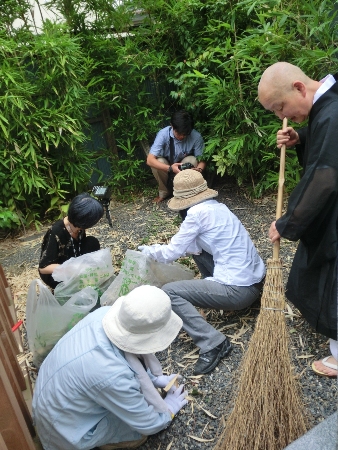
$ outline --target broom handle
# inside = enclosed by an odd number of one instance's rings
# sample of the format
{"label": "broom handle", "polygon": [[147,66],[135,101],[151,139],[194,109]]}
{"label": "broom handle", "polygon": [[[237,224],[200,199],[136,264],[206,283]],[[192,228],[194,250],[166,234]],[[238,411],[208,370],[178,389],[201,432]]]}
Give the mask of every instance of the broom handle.
{"label": "broom handle", "polygon": [[[283,198],[283,194],[285,178],[284,174],[285,172],[285,160],[286,146],[284,143],[281,148],[280,157],[280,166],[278,186],[277,206],[276,211],[276,220],[280,218],[282,214]],[[273,244],[273,259],[279,259],[280,243],[280,238]],[[287,118],[283,118],[283,130],[287,129]]]}

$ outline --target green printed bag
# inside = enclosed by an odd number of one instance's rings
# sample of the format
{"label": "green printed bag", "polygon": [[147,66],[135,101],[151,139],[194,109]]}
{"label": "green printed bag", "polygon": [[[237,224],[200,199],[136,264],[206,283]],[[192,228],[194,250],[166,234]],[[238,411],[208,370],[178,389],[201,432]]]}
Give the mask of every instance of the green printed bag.
{"label": "green printed bag", "polygon": [[27,336],[29,348],[33,355],[33,361],[38,369],[45,358],[62,336],[84,317],[88,314],[91,309],[96,305],[98,298],[98,292],[89,286],[76,293],[63,305],[59,303],[50,290],[40,279],[36,279],[31,282],[27,295],[26,310],[26,324]]}
{"label": "green printed bag", "polygon": [[100,301],[101,306],[112,305],[116,299],[127,294],[136,287],[143,285],[152,285],[157,287],[161,287],[165,284],[170,282],[184,280],[189,280],[194,278],[194,271],[176,262],[170,264],[166,264],[155,261],[138,251],[131,250],[127,250],[122,266],[118,275],[101,297]]}
{"label": "green printed bag", "polygon": [[111,255],[109,247],[100,250],[79,256],[75,258],[71,258],[55,269],[52,275],[55,280],[60,282],[56,287],[54,291],[55,297],[61,305],[67,302],[75,293],[80,291],[85,287],[90,286],[99,292],[99,298],[115,278]]}

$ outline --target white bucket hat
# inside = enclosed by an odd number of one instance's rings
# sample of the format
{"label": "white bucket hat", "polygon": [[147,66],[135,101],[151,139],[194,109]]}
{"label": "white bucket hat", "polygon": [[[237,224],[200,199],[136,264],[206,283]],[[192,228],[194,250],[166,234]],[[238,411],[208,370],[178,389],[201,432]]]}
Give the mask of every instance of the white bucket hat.
{"label": "white bucket hat", "polygon": [[205,200],[213,198],[217,196],[219,192],[208,188],[207,183],[201,174],[197,171],[191,169],[187,169],[175,175],[173,183],[174,188],[173,193],[173,198],[168,203],[169,208],[174,211],[179,211],[195,205]]}
{"label": "white bucket hat", "polygon": [[154,286],[144,285],[136,288],[126,295],[118,298],[109,310],[102,320],[103,327],[106,334],[113,344],[122,350],[130,353],[141,354],[147,354],[165,350],[177,335],[182,326],[182,319],[172,311],[170,298],[165,292]]}

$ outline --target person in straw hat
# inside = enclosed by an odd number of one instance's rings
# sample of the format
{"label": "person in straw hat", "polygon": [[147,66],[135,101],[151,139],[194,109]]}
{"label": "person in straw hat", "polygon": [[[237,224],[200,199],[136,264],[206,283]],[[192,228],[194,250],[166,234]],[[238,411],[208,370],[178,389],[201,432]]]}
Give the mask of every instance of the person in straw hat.
{"label": "person in straw hat", "polygon": [[214,199],[218,194],[215,190],[209,189],[205,180],[199,172],[187,168],[174,178],[174,196],[167,204],[172,211],[179,211],[183,219],[179,232],[173,237],[168,245],[139,246],[142,252],[157,261],[169,263],[188,253],[192,255],[202,275],[202,279],[179,281],[166,284],[162,288],[170,297],[173,311],[183,320],[183,328],[200,349],[199,358],[194,369],[194,374],[204,374],[213,370],[222,358],[229,354],[231,345],[226,336],[209,324],[198,312],[195,307],[210,308],[229,311],[242,309],[248,307],[259,297],[265,272],[265,266],[242,223],[226,206]]}
{"label": "person in straw hat", "polygon": [[338,129],[338,74],[328,75],[319,81],[311,79],[298,67],[287,62],[278,62],[268,67],[261,77],[258,88],[259,101],[265,109],[272,111],[281,119],[285,117],[298,124],[308,119],[308,126],[297,130],[292,127],[277,131],[277,144],[279,148],[284,144],[289,148],[295,147],[303,172],[302,178],[290,196],[286,212],[277,221],[273,221],[268,231],[272,243],[282,237],[292,241],[299,241],[286,286],[286,296],[300,311],[309,324],[318,332],[330,338],[330,346],[331,354],[312,363],[312,369],[319,376],[338,377],[337,307],[338,190],[338,156],[337,151]]}
{"label": "person in straw hat", "polygon": [[171,422],[175,414],[187,403],[184,385],[171,387],[164,400],[157,389],[165,387],[177,374],[163,375],[161,365],[153,353],[166,349],[175,338],[182,326],[182,320],[172,311],[170,300],[165,292],[155,286],[139,286],[125,296],[119,297],[112,306],[102,307],[84,318],[59,341],[44,361],[39,371],[33,397],[33,418],[44,450],[87,450],[95,448],[106,450],[129,448],[137,448],[145,442],[148,436],[165,429]]}

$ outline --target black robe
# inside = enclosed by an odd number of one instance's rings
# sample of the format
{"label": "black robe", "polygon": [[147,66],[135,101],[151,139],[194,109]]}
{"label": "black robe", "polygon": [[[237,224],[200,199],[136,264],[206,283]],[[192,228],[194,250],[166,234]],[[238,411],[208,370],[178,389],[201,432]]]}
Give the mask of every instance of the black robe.
{"label": "black robe", "polygon": [[[337,82],[316,101],[311,110],[307,127],[299,130],[300,144],[297,149],[300,161],[303,167],[303,175],[299,183],[290,196],[286,213],[276,223],[276,228],[281,236],[292,241],[300,240],[290,272],[286,290],[286,296],[300,311],[305,318],[316,331],[337,341],[337,229],[338,207],[338,82]],[[338,80],[338,73],[334,78]]]}

